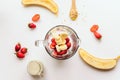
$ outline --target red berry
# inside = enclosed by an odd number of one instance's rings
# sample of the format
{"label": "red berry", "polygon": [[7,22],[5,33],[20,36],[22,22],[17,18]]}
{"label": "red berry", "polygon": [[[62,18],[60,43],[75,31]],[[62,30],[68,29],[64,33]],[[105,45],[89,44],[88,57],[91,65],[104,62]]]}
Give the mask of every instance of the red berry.
{"label": "red berry", "polygon": [[56,50],[54,50],[53,53],[54,56],[57,56],[58,54]]}
{"label": "red berry", "polygon": [[66,44],[67,43],[71,40],[67,37],[65,40],[66,40]]}
{"label": "red berry", "polygon": [[20,51],[21,52],[24,54],[27,53],[27,48],[23,47]]}
{"label": "red berry", "polygon": [[71,43],[69,42],[65,45],[67,45],[67,49],[69,49],[71,47]]}
{"label": "red berry", "polygon": [[18,58],[24,58],[25,56],[26,55],[21,52],[17,52],[16,55]]}
{"label": "red berry", "polygon": [[52,42],[50,45],[50,48],[53,49],[56,47],[56,43]]}
{"label": "red berry", "polygon": [[94,32],[94,36],[98,39],[101,39],[102,35],[100,33],[96,32]]}
{"label": "red berry", "polygon": [[19,43],[18,42],[15,46],[15,51],[18,52],[21,48],[21,44]]}
{"label": "red berry", "polygon": [[29,22],[28,27],[32,29],[36,28],[36,25],[34,23],[30,23]]}
{"label": "red berry", "polygon": [[52,38],[51,41],[52,42],[56,43],[55,38]]}
{"label": "red berry", "polygon": [[63,50],[61,51],[57,54],[62,55],[67,53],[67,50]]}

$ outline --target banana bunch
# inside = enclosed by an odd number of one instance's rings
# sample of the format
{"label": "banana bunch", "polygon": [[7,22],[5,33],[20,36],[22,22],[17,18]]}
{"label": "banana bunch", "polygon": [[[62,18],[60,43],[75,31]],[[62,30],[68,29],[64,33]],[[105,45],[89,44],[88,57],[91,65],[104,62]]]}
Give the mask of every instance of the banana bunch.
{"label": "banana bunch", "polygon": [[119,55],[117,58],[110,59],[106,59],[98,58],[90,54],[86,51],[84,49],[80,48],[78,52],[80,56],[83,60],[84,61],[91,66],[98,69],[105,70],[109,70],[113,68],[117,65],[117,62],[120,57]]}

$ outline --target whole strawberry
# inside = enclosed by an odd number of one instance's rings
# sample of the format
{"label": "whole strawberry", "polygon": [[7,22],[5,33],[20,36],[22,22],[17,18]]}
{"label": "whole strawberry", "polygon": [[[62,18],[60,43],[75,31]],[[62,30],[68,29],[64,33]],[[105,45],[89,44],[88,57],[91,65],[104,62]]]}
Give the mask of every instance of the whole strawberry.
{"label": "whole strawberry", "polygon": [[94,34],[94,35],[97,39],[101,39],[102,37],[103,36],[99,33],[95,31]]}
{"label": "whole strawberry", "polygon": [[22,48],[21,48],[20,52],[24,54],[27,53],[27,49],[28,48],[24,47]]}
{"label": "whole strawberry", "polygon": [[15,51],[18,52],[21,48],[21,44],[19,43],[18,42],[15,46]]}
{"label": "whole strawberry", "polygon": [[21,52],[17,52],[16,55],[18,58],[24,58],[25,56],[26,55]]}
{"label": "whole strawberry", "polygon": [[29,23],[28,26],[29,28],[34,29],[36,28],[36,25],[33,23]]}

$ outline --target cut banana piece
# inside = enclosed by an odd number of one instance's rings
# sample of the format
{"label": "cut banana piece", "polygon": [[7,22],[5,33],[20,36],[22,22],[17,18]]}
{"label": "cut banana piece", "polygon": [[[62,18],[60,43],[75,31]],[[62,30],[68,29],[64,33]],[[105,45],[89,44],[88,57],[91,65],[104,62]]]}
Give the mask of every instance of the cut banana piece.
{"label": "cut banana piece", "polygon": [[98,58],[89,54],[88,52],[81,48],[80,47],[79,51],[78,51],[80,56],[83,60],[84,61],[91,66],[98,69],[104,70],[108,70],[114,68],[116,66],[117,62],[120,57],[119,55],[117,58],[111,59],[106,59]]}
{"label": "cut banana piece", "polygon": [[52,0],[22,0],[22,4],[26,6],[35,5],[44,7],[48,9],[55,14],[59,13],[58,12],[58,7],[56,3]]}
{"label": "cut banana piece", "polygon": [[68,33],[66,32],[62,33],[61,32],[60,37],[63,39],[61,40],[65,40],[68,36]]}

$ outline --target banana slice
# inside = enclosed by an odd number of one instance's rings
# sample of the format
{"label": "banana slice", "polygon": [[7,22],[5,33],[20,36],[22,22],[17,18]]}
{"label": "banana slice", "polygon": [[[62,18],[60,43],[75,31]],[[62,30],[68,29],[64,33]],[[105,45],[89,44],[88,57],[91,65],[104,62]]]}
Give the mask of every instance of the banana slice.
{"label": "banana slice", "polygon": [[26,6],[35,5],[41,6],[46,8],[55,14],[59,13],[58,12],[58,7],[56,3],[52,0],[22,0],[22,4]]}
{"label": "banana slice", "polygon": [[67,45],[63,44],[65,45],[60,45],[59,48],[61,50],[66,50],[67,49]]}
{"label": "banana slice", "polygon": [[68,37],[68,33],[66,32],[64,32],[60,34],[60,38],[61,36],[62,40],[66,40],[64,39]]}
{"label": "banana slice", "polygon": [[80,47],[79,51],[78,51],[80,56],[83,60],[84,61],[91,66],[98,69],[104,70],[108,70],[114,68],[116,66],[117,62],[120,57],[119,55],[117,58],[111,59],[106,59],[98,58],[89,54],[88,52],[81,48]]}

